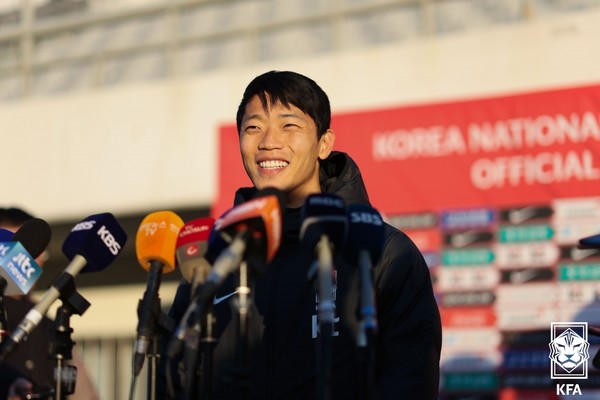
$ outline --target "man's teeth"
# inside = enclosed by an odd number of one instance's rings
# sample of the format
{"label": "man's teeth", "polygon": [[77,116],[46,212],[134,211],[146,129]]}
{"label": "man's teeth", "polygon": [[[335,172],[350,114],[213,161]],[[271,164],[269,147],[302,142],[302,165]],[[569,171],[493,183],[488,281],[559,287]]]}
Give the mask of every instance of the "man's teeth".
{"label": "man's teeth", "polygon": [[267,161],[263,161],[258,164],[262,168],[271,169],[278,168],[282,168],[287,166],[289,162],[278,160],[271,160]]}

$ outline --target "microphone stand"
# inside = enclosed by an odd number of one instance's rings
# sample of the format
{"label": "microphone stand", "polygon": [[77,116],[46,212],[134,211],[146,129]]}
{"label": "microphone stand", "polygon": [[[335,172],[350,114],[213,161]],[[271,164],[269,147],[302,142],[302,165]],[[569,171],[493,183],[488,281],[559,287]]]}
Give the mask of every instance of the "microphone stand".
{"label": "microphone stand", "polygon": [[70,277],[61,296],[62,304],[57,310],[52,337],[50,341],[48,358],[56,360],[56,366],[54,372],[54,379],[55,383],[54,400],[61,400],[74,393],[76,384],[77,368],[74,366],[66,364],[66,361],[72,359],[72,350],[74,343],[70,337],[73,330],[70,325],[70,319],[73,314],[82,316],[89,307],[90,303],[76,291],[73,278],[74,277]]}
{"label": "microphone stand", "polygon": [[[162,265],[158,262],[152,261],[150,269],[150,281],[153,285],[148,287],[144,296],[138,303],[137,314],[138,312],[138,330],[141,325],[144,329],[144,335],[150,349],[145,355],[149,360],[147,374],[147,398],[151,400],[156,400],[156,381],[157,361],[160,356],[158,343],[160,335],[165,334],[170,337],[174,327],[174,321],[161,311],[161,302],[158,289],[160,287],[162,275]],[[133,366],[133,374],[130,388],[129,399],[133,400],[134,391],[136,378],[142,368],[144,356],[138,349],[143,348],[143,344],[137,343],[138,348],[134,349]],[[143,315],[144,305],[147,300],[147,303],[149,311],[149,315]]]}
{"label": "microphone stand", "polygon": [[151,400],[156,400],[157,372],[157,366],[160,355],[159,346],[159,340],[162,334],[167,336],[165,337],[170,337],[174,329],[174,321],[167,315],[161,311],[161,301],[159,296],[157,295],[152,308],[153,320],[156,325],[151,336],[151,351],[146,355],[148,359],[147,384],[147,398]]}
{"label": "microphone stand", "polygon": [[188,372],[185,375],[184,400],[192,400],[197,398],[197,383],[199,371],[198,370],[198,356],[199,337],[201,329],[200,322],[196,322],[189,330],[185,338],[184,365],[184,370]]}
{"label": "microphone stand", "polygon": [[356,340],[358,355],[358,399],[374,399],[374,340],[377,327],[376,308],[374,298],[374,293],[371,270],[371,263],[369,254],[365,251],[361,251],[359,255],[360,300],[360,315],[359,330],[357,334]]}
{"label": "microphone stand", "polygon": [[[213,396],[213,384],[212,380],[213,360],[213,351],[216,345],[217,340],[214,336],[216,320],[212,312],[212,307],[209,305],[206,312],[206,316],[202,324],[196,323],[188,332],[185,339],[186,343],[184,358],[185,372],[187,370],[184,397],[185,400],[191,400],[199,398],[205,400],[212,400]],[[201,382],[200,388],[202,389],[198,395],[198,386],[197,384],[199,377]]]}
{"label": "microphone stand", "polygon": [[4,302],[5,293],[8,282],[2,277],[0,277],[0,347],[1,347],[5,336],[9,336],[8,327],[8,320]]}
{"label": "microphone stand", "polygon": [[233,302],[237,310],[238,322],[238,337],[239,343],[238,364],[240,368],[240,379],[242,383],[242,399],[248,399],[249,395],[249,380],[248,372],[250,367],[249,360],[249,333],[248,328],[249,318],[249,311],[252,301],[250,297],[251,290],[249,284],[249,278],[248,263],[245,261],[241,261],[239,271],[239,285],[237,289],[237,295]]}
{"label": "microphone stand", "polygon": [[316,247],[318,264],[318,287],[319,303],[318,308],[319,330],[316,353],[317,357],[317,400],[331,400],[331,346],[333,331],[334,317],[334,304],[332,295],[333,291],[333,257],[331,249],[331,243],[329,239],[326,235],[322,235]]}
{"label": "microphone stand", "polygon": [[216,326],[216,319],[212,310],[212,305],[209,305],[204,324],[203,334],[201,340],[201,366],[202,370],[201,374],[202,380],[201,387],[202,389],[200,398],[206,400],[213,400],[213,384],[212,380],[213,368],[213,353],[216,346],[217,340],[215,336]]}

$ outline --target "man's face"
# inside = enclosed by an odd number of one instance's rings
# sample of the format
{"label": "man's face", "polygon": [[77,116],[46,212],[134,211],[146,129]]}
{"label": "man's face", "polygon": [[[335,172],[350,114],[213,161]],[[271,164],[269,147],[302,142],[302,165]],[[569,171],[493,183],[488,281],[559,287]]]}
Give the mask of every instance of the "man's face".
{"label": "man's face", "polygon": [[267,187],[273,187],[287,193],[287,207],[300,207],[309,194],[320,192],[318,158],[324,159],[330,154],[333,144],[334,136],[332,131],[328,131],[318,140],[316,125],[313,119],[298,108],[292,105],[288,108],[279,103],[270,104],[266,112],[258,96],[254,96],[246,106],[241,126],[240,137],[240,148],[245,170],[256,188],[261,190]]}

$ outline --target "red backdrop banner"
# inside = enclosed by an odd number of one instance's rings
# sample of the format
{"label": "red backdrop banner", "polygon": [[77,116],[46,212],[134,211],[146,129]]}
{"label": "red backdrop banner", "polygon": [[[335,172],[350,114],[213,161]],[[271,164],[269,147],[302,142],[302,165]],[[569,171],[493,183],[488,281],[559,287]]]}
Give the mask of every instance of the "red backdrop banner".
{"label": "red backdrop banner", "polygon": [[[349,153],[361,168],[373,206],[385,213],[393,214],[476,206],[505,206],[528,203],[543,203],[558,198],[600,195],[600,86],[582,87],[468,100],[363,111],[332,115],[332,127],[337,136],[335,148]],[[214,205],[213,213],[216,217],[231,206],[235,188],[251,185],[242,168],[235,125],[227,124],[219,129],[220,146],[218,198]]]}

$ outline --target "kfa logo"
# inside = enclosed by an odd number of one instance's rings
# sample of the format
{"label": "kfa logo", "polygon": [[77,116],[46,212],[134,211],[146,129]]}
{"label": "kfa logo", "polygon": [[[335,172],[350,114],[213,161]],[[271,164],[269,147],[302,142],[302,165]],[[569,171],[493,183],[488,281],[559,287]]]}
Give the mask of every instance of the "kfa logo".
{"label": "kfa logo", "polygon": [[551,361],[551,379],[587,379],[587,374],[588,370],[587,361],[589,358],[589,344],[587,340],[587,322],[575,322],[567,323],[561,322],[557,323],[553,322],[551,325],[550,357]]}
{"label": "kfa logo", "polygon": [[[587,379],[588,374],[589,345],[588,340],[588,326],[587,322],[553,322],[551,325],[551,340],[549,344],[550,349],[551,371],[551,379]],[[581,395],[581,389],[578,384],[557,384],[556,387],[557,394],[576,394]]]}

